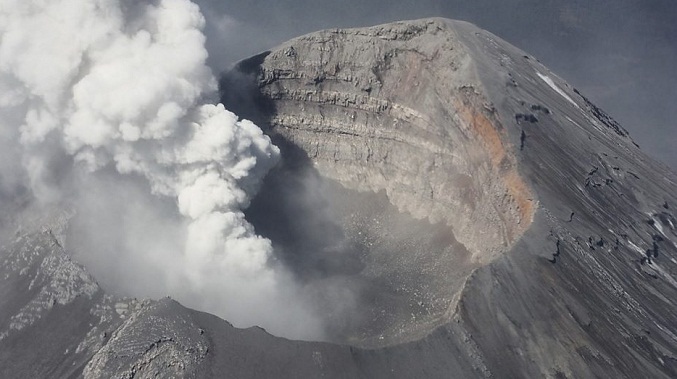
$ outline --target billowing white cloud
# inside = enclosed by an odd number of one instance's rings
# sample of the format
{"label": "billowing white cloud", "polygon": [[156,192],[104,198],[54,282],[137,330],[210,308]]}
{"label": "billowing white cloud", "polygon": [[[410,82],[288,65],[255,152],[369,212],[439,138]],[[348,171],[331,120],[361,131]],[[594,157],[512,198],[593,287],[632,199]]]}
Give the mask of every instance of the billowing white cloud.
{"label": "billowing white cloud", "polygon": [[[216,313],[240,326],[259,325],[289,337],[317,338],[321,329],[290,275],[274,262],[270,241],[258,236],[242,214],[265,174],[278,161],[279,151],[258,127],[226,110],[221,104],[201,104],[202,99],[216,89],[215,79],[205,63],[207,57],[202,30],[205,22],[197,5],[187,0],[159,0],[146,3],[127,0],[0,0],[0,108],[1,127],[20,141],[23,166],[35,195],[43,201],[70,199],[83,208],[85,203],[118,214],[124,227],[108,221],[105,228],[82,228],[105,239],[106,229],[119,230],[126,242],[115,257],[102,257],[98,251],[85,252],[85,261],[97,271],[115,271],[109,276],[121,280],[120,287],[134,292],[139,283],[155,288],[138,293],[166,293],[188,304]],[[179,221],[164,228],[139,224],[135,217],[164,222],[148,196],[174,200]],[[74,176],[91,183],[87,190],[63,186],[54,177],[53,162],[65,160]],[[144,179],[149,193],[141,194],[131,190],[125,176]],[[159,280],[142,280],[144,267],[161,273]],[[100,186],[100,176],[119,177]],[[90,218],[104,217],[102,213],[82,211]],[[124,192],[129,199],[112,199]],[[304,319],[302,328],[292,327]]]}

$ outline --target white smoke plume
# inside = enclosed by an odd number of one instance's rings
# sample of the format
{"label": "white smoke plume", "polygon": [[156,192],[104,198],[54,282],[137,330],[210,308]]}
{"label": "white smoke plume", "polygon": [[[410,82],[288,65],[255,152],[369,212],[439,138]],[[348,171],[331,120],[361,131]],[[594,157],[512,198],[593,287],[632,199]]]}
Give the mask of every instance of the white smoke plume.
{"label": "white smoke plume", "polygon": [[[254,123],[239,119],[220,104],[201,104],[216,88],[215,79],[205,63],[207,56],[202,28],[205,22],[197,5],[187,0],[160,0],[143,3],[131,0],[0,0],[0,145],[3,157],[23,167],[20,175],[2,165],[0,179],[22,177],[39,202],[71,201],[80,212],[77,223],[90,236],[82,236],[89,251],[79,251],[85,263],[131,294],[171,295],[187,305],[218,314],[239,326],[261,325],[276,334],[299,338],[320,338],[321,326],[290,275],[273,260],[271,242],[257,235],[242,214],[266,172],[278,161],[279,151]],[[175,204],[173,212],[165,209],[168,202]],[[108,239],[116,251],[104,248]]]}

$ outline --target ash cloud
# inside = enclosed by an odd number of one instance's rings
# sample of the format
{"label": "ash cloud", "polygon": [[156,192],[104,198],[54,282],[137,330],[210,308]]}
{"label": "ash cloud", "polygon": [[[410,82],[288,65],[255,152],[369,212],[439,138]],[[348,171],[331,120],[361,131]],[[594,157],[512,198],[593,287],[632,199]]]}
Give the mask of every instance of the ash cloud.
{"label": "ash cloud", "polygon": [[278,335],[306,339],[322,339],[322,324],[291,274],[276,261],[270,241],[257,235],[243,213],[263,178],[279,159],[279,151],[253,122],[242,120],[219,104],[206,102],[216,91],[216,81],[207,65],[204,33],[205,20],[197,5],[187,0],[161,0],[141,3],[129,0],[64,0],[32,1],[0,0],[0,140],[3,162],[0,168],[2,194],[10,197],[22,188],[28,189],[37,204],[66,204],[77,211],[68,235],[67,245],[105,285],[123,294],[156,296],[170,295],[189,306],[217,314],[239,326],[259,325]]}

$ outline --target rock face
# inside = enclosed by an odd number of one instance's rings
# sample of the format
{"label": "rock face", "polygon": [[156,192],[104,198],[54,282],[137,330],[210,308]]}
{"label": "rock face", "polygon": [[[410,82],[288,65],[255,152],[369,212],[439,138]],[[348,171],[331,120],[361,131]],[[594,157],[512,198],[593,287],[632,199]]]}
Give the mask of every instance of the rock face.
{"label": "rock face", "polygon": [[17,234],[13,241],[3,247],[0,263],[0,331],[0,377],[73,377],[82,376],[90,378],[111,377],[155,377],[156,373],[179,376],[196,372],[196,364],[204,360],[208,346],[207,341],[190,317],[190,311],[170,300],[153,301],[119,298],[106,295],[83,267],[72,261],[62,248],[59,236],[68,218],[50,216],[37,231],[30,227]]}
{"label": "rock face", "polygon": [[7,241],[0,257],[0,376],[5,377],[377,377],[551,377],[668,378],[677,376],[677,218],[677,177],[645,156],[615,121],[529,55],[468,23],[440,19],[425,19],[359,29],[322,31],[298,38],[241,63],[221,81],[225,106],[258,122],[282,149],[284,161],[268,178],[247,215],[259,232],[272,240],[281,258],[301,279],[317,285],[320,298],[335,285],[345,286],[356,295],[356,307],[338,312],[331,299],[325,300],[331,343],[289,341],[269,335],[259,328],[237,329],[216,317],[184,308],[172,300],[140,301],[106,296],[90,276],[66,255],[59,237],[64,219],[39,223]]}
{"label": "rock face", "polygon": [[[254,74],[258,95],[275,108],[259,124],[269,125],[280,146],[291,146],[285,154],[288,162],[294,160],[291,150],[299,149],[321,176],[352,192],[333,211],[351,243],[359,247],[358,260],[366,266],[352,280],[363,280],[370,300],[363,300],[358,308],[370,310],[360,318],[366,321],[352,326],[357,332],[342,330],[343,342],[371,346],[398,343],[422,337],[434,327],[448,320],[464,281],[473,269],[489,262],[510,248],[531,223],[536,205],[530,189],[518,172],[517,158],[495,109],[484,94],[472,57],[455,32],[443,22],[416,22],[364,29],[323,31],[292,40],[275,50],[240,64],[240,70]],[[374,217],[384,212],[365,205],[342,211],[367,193],[380,193],[400,212],[437,225],[441,231],[435,235],[409,234],[396,246],[380,247],[393,240],[392,231],[417,229],[413,224],[399,227],[392,222],[394,216]],[[221,85],[227,90],[238,79],[233,72]],[[237,109],[243,114],[266,114],[266,109]],[[225,99],[228,106],[239,108],[232,100]],[[325,197],[331,200],[340,196],[333,193]],[[415,240],[411,247],[397,248]],[[276,206],[268,203],[264,211]],[[365,241],[361,233],[372,236]]]}
{"label": "rock face", "polygon": [[378,192],[384,190],[390,201],[402,211],[434,222],[443,221],[451,226],[458,238],[480,262],[490,261],[492,252],[509,246],[531,222],[533,208],[530,191],[517,172],[515,155],[500,135],[504,132],[491,104],[477,89],[480,85],[471,57],[456,35],[441,23],[393,24],[391,26],[355,31],[327,31],[298,38],[267,56],[260,68],[259,83],[265,96],[273,100],[276,110],[271,121],[275,131],[305,151],[322,174],[353,190]]}
{"label": "rock face", "polygon": [[[224,100],[241,113],[250,112],[288,152],[297,148],[319,175],[351,190],[383,193],[399,211],[445,225],[462,248],[448,249],[446,254],[428,254],[434,268],[402,259],[421,251],[390,251],[390,273],[370,268],[372,249],[363,248],[364,275],[384,278],[397,289],[404,287],[408,277],[426,277],[427,284],[414,287],[436,299],[452,293],[461,294],[438,307],[413,315],[428,322],[401,320],[377,331],[388,345],[419,338],[424,329],[451,322],[469,334],[467,341],[477,345],[478,358],[492,375],[502,377],[675,376],[675,304],[670,300],[675,294],[675,225],[672,210],[676,191],[674,174],[642,154],[620,125],[532,57],[488,33],[464,22],[432,19],[348,30],[328,30],[293,39],[276,49],[245,61],[222,81]],[[472,273],[467,281],[440,287],[440,279]],[[239,86],[256,101],[230,97],[229,86]],[[417,298],[405,294],[397,300],[405,303]],[[378,302],[363,305],[382,310]],[[397,333],[400,328],[418,333]]]}

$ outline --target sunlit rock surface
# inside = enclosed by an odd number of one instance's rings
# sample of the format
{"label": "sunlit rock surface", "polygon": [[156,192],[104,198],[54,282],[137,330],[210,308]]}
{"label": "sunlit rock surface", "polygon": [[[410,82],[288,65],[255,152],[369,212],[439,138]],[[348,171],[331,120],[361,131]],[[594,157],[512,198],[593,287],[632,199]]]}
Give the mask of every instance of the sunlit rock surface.
{"label": "sunlit rock surface", "polygon": [[677,218],[677,177],[662,165],[646,157],[618,124],[534,58],[470,24],[437,18],[358,29],[322,31],[295,39],[242,63],[222,79],[222,97],[228,108],[255,120],[282,147],[284,162],[270,175],[248,214],[258,232],[272,239],[281,258],[301,280],[316,280],[322,285],[351,283],[358,305],[352,314],[326,315],[331,343],[302,342],[276,338],[257,328],[237,329],[213,316],[187,309],[172,300],[146,301],[108,297],[85,270],[67,257],[67,242],[59,238],[68,215],[58,215],[20,228],[14,236],[4,238],[0,262],[0,377],[407,377],[550,377],[669,378],[677,376]]}

